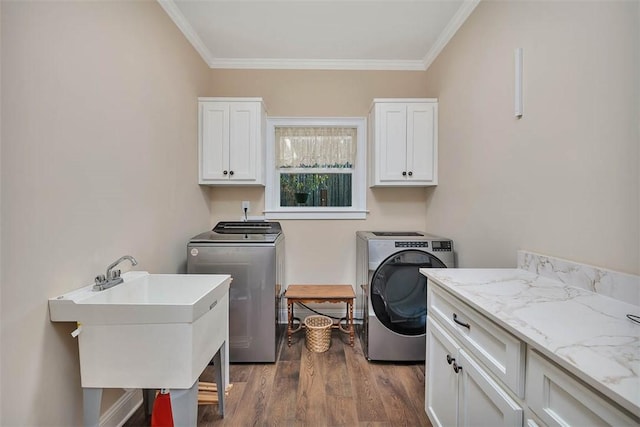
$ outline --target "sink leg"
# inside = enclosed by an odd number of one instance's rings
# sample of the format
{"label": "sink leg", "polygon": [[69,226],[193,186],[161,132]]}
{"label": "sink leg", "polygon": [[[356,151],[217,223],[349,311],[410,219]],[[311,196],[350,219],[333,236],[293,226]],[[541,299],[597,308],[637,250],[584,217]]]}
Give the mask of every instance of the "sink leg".
{"label": "sink leg", "polygon": [[197,423],[198,391],[198,380],[196,380],[193,386],[189,389],[170,389],[170,396],[173,421],[174,426],[191,426],[195,427]]}
{"label": "sink leg", "polygon": [[225,350],[226,342],[223,343],[214,356],[213,360],[214,364],[218,398],[218,411],[221,416],[224,417],[224,408],[225,394],[226,384],[224,380],[225,379],[226,371],[225,363],[223,361],[223,357]]}
{"label": "sink leg", "polygon": [[156,389],[142,389],[143,399],[143,405],[145,416],[147,417],[151,416],[153,409],[155,398]]}
{"label": "sink leg", "polygon": [[100,412],[102,393],[103,388],[83,388],[83,423],[85,427],[98,427],[99,425]]}

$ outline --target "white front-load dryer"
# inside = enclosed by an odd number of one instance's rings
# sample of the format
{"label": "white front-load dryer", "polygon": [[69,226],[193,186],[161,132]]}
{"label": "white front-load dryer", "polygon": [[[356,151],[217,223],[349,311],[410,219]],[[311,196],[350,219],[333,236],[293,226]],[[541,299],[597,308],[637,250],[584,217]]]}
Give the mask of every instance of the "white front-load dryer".
{"label": "white front-load dryer", "polygon": [[358,312],[363,314],[363,321],[358,330],[364,354],[368,360],[385,361],[418,361],[425,360],[427,300],[427,278],[418,272],[420,268],[455,268],[455,261],[452,240],[418,231],[407,232],[371,231],[357,231],[357,256]]}

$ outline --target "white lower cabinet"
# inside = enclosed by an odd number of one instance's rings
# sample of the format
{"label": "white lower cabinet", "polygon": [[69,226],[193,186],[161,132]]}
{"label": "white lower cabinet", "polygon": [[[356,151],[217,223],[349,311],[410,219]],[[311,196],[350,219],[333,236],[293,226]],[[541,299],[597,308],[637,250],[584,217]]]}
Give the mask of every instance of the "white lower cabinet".
{"label": "white lower cabinet", "polygon": [[483,426],[492,427],[523,426],[523,409],[485,369],[468,353],[433,319],[428,319],[427,332],[427,352],[426,356],[427,376],[425,383],[425,408],[433,426]]}
{"label": "white lower cabinet", "polygon": [[510,427],[515,426],[537,427],[568,426],[639,426],[638,420],[618,405],[531,347],[532,343],[522,341],[487,317],[444,290],[432,285],[427,289],[427,319],[425,389],[425,410],[432,424],[439,427],[462,426]]}
{"label": "white lower cabinet", "polygon": [[515,394],[520,399],[524,398],[525,361],[526,347],[524,343],[467,305],[458,300],[453,296],[438,289],[429,289],[428,314],[460,342],[461,346],[488,370],[499,381]]}
{"label": "white lower cabinet", "polygon": [[535,351],[529,349],[528,358],[526,387],[527,405],[549,426],[635,426],[639,424],[620,410],[539,354]]}
{"label": "white lower cabinet", "polygon": [[539,417],[538,417],[532,412],[530,408],[526,407],[525,408],[524,415],[525,419],[524,426],[529,427],[544,427],[547,425],[541,421]]}
{"label": "white lower cabinet", "polygon": [[523,418],[523,408],[507,394],[502,385],[492,379],[488,372],[481,367],[471,356],[462,349],[458,353],[457,361],[461,382],[459,389],[458,426],[493,426],[498,427],[521,426]]}
{"label": "white lower cabinet", "polygon": [[460,348],[446,332],[429,317],[427,317],[427,338],[426,369],[427,373],[425,383],[425,409],[429,418],[434,426],[458,426],[457,414],[458,402],[459,375],[453,369],[451,359],[455,358]]}

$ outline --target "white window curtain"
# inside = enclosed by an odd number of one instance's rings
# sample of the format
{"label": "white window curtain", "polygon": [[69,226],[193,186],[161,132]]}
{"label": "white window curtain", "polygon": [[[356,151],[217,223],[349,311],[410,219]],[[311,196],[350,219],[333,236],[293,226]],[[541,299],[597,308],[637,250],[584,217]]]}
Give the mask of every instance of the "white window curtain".
{"label": "white window curtain", "polygon": [[321,127],[276,127],[275,131],[276,151],[276,168],[352,168],[356,160],[357,128]]}

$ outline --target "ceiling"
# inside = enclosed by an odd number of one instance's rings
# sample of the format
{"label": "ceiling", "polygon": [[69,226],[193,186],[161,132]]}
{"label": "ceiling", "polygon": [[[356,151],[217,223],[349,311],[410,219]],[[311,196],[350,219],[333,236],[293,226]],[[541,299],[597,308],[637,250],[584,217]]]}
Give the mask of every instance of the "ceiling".
{"label": "ceiling", "polygon": [[480,0],[157,0],[211,68],[288,69],[380,70],[426,70],[471,13]]}

